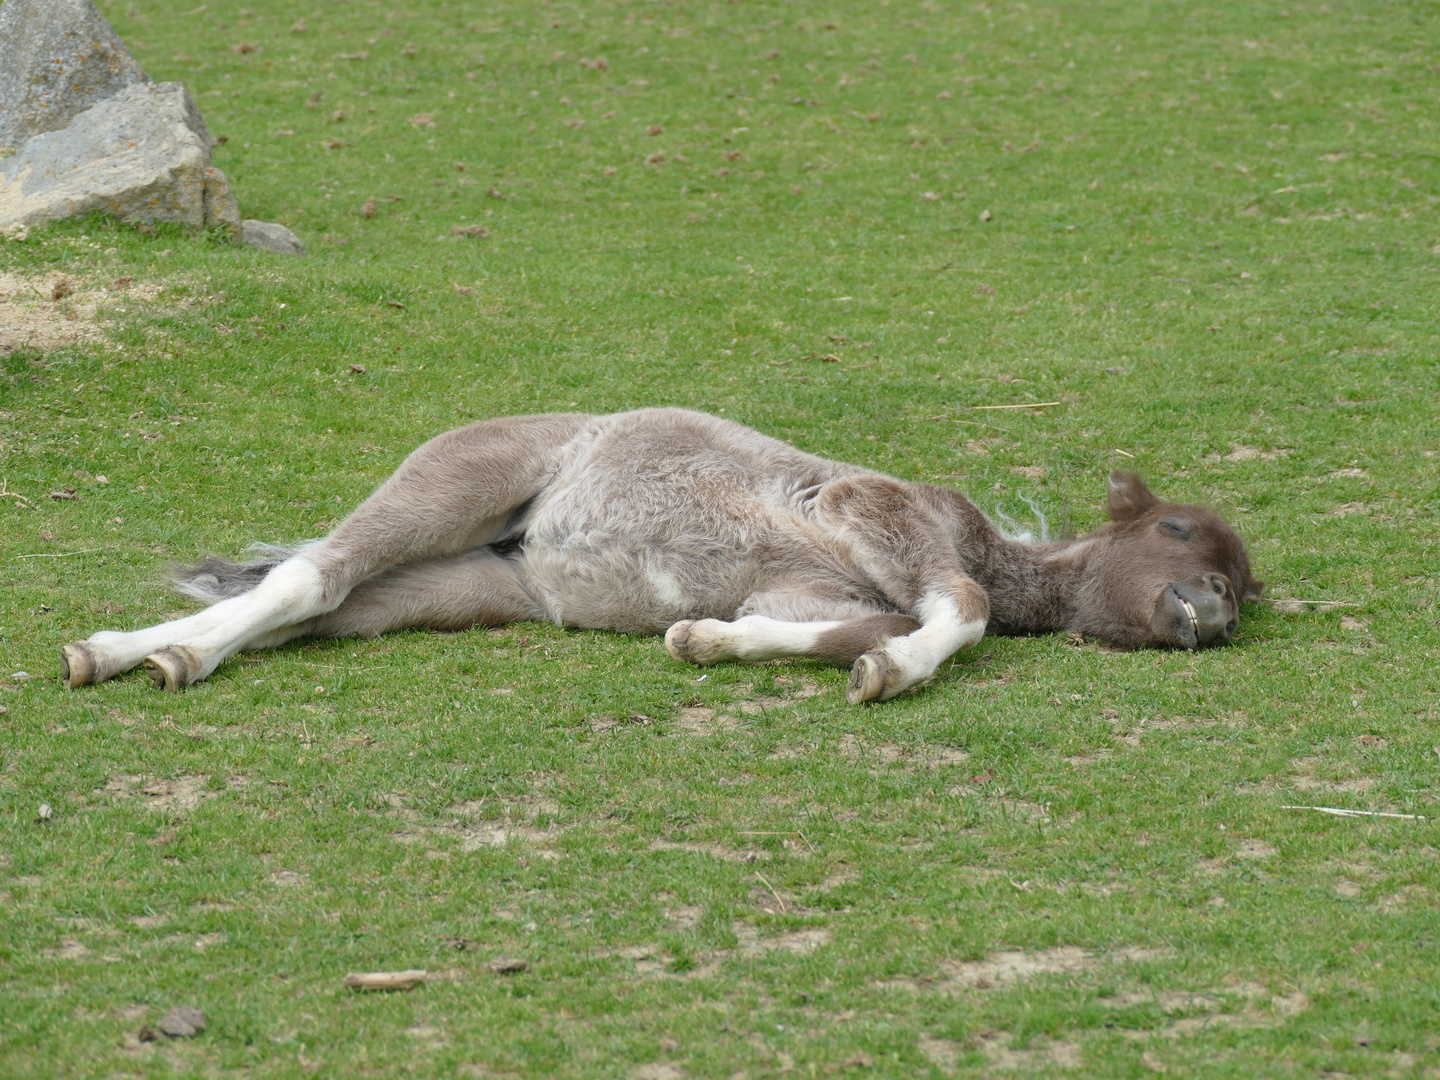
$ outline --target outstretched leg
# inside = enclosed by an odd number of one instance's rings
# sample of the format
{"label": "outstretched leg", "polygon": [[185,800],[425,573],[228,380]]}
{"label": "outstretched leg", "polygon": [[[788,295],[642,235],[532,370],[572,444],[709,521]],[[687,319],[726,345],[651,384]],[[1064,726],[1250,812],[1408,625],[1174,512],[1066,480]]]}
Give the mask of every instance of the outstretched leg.
{"label": "outstretched leg", "polygon": [[381,487],[323,540],[275,566],[251,591],[223,600],[198,614],[129,634],[102,633],[64,650],[67,683],[73,687],[107,678],[144,660],[154,682],[175,691],[208,676],[223,660],[254,641],[271,641],[277,632],[336,612],[356,586],[377,574],[404,564],[453,557],[501,540],[521,529],[526,505],[540,493],[553,474],[555,453],[592,419],[573,413],[482,421],[438,436],[414,451]]}
{"label": "outstretched leg", "polygon": [[245,648],[270,648],[302,637],[377,637],[396,630],[419,627],[442,631],[459,631],[478,626],[492,627],[545,617],[541,607],[522,586],[512,562],[486,547],[460,555],[399,566],[375,575],[354,588],[337,609],[304,622],[282,627],[263,639],[250,641]]}
{"label": "outstretched leg", "polygon": [[728,661],[757,661],[786,657],[810,657],[849,666],[869,651],[884,648],[891,640],[911,634],[922,626],[918,619],[899,613],[881,613],[846,619],[793,622],[753,614],[730,622],[710,619],[682,621],[671,626],[665,637],[666,650],[678,660],[704,665]]}

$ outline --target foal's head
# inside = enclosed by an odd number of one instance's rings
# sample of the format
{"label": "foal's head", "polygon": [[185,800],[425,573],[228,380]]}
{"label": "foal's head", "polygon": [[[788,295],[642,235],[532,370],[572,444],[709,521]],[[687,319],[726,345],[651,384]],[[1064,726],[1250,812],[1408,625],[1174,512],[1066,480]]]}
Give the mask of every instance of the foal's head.
{"label": "foal's head", "polygon": [[1264,584],[1251,577],[1248,555],[1238,535],[1212,511],[1199,506],[1161,502],[1137,476],[1116,471],[1109,477],[1107,511],[1113,523],[1092,534],[1097,547],[1086,562],[1091,573],[1082,594],[1075,628],[1129,647],[1152,646],[1194,649],[1227,643],[1237,631],[1241,601],[1258,599]]}

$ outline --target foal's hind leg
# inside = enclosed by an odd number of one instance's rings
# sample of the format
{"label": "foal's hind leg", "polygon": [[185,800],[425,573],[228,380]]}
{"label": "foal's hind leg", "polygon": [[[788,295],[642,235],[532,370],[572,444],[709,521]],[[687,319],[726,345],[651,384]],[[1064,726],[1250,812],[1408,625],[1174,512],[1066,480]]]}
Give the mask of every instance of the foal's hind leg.
{"label": "foal's hind leg", "polygon": [[260,639],[247,643],[247,648],[270,648],[301,637],[376,637],[395,630],[417,627],[454,632],[477,626],[496,627],[513,622],[543,619],[543,611],[521,584],[512,562],[487,547],[455,556],[399,566],[376,575],[356,586],[335,610],[307,621],[280,628]]}
{"label": "foal's hind leg", "polygon": [[68,681],[72,687],[111,676],[144,660],[156,685],[174,691],[206,677],[226,658],[253,641],[265,640],[282,628],[304,623],[338,609],[354,587],[373,575],[401,564],[451,556],[489,544],[518,528],[524,505],[538,495],[552,476],[555,450],[571,440],[592,418],[574,413],[483,421],[441,435],[415,450],[382,486],[325,539],[277,565],[251,592],[224,600],[193,616],[130,634],[99,634],[65,652]]}

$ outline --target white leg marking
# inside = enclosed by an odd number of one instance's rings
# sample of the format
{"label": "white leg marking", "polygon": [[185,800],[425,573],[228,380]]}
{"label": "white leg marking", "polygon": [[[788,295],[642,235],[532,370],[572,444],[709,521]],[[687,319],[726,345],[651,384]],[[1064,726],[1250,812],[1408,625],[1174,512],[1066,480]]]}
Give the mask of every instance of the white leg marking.
{"label": "white leg marking", "polygon": [[853,668],[847,696],[852,703],[887,699],[932,676],[941,663],[959,649],[977,643],[984,635],[985,621],[963,619],[953,598],[938,589],[931,589],[921,598],[916,613],[923,625],[908,636],[891,638],[882,648],[859,658]]}
{"label": "white leg marking", "polygon": [[137,667],[147,655],[173,644],[182,643],[221,626],[238,611],[249,594],[221,601],[198,613],[131,632],[100,631],[87,639],[107,671],[117,674]]}
{"label": "white leg marking", "polygon": [[319,570],[301,555],[276,566],[254,590],[216,605],[210,611],[237,602],[224,621],[202,633],[171,644],[185,644],[201,657],[202,668],[195,681],[209,675],[221,662],[254,640],[265,638],[280,628],[304,621],[338,606],[341,596],[326,604]]}
{"label": "white leg marking", "polygon": [[[732,622],[710,619],[688,623],[677,623],[666,635],[667,649],[678,659],[700,664],[710,664],[731,660],[753,661],[810,654],[821,634],[842,625],[839,621],[789,622],[752,614]],[[679,642],[681,628],[688,628],[688,636]]]}
{"label": "white leg marking", "polygon": [[907,686],[931,676],[941,663],[959,649],[977,643],[984,634],[985,622],[981,620],[963,620],[952,597],[933,588],[923,596],[916,611],[923,625],[908,636],[891,639],[885,650],[892,660],[898,662],[908,677],[913,675]]}

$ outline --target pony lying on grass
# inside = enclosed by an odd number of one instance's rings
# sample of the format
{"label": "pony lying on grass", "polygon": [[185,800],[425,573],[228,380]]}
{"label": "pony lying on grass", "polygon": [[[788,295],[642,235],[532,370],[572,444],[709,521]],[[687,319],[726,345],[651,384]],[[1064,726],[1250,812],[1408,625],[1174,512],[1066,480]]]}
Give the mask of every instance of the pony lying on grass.
{"label": "pony lying on grass", "polygon": [[724,419],[677,408],[607,415],[555,414],[485,420],[439,435],[413,452],[388,480],[325,538],[297,550],[268,549],[266,557],[241,564],[213,557],[179,574],[179,590],[212,604],[197,614],[133,632],[101,632],[62,649],[65,680],[71,688],[97,683],[143,663],[156,686],[176,691],[203,679],[234,653],[310,636],[374,636],[409,626],[451,630],[546,618],[562,625],[659,634],[673,657],[698,664],[806,655],[852,666],[846,696],[853,703],[887,699],[929,678],[946,658],[991,632],[1078,631],[1122,645],[1195,649],[1228,642],[1237,630],[1241,602],[1260,595],[1244,545],[1230,527],[1205,507],[1160,502],[1137,476],[1116,472],[1108,480],[1108,525],[1074,540],[1034,543],[1009,538],[964,496],[941,486],[900,481],[861,467],[822,459]]}

